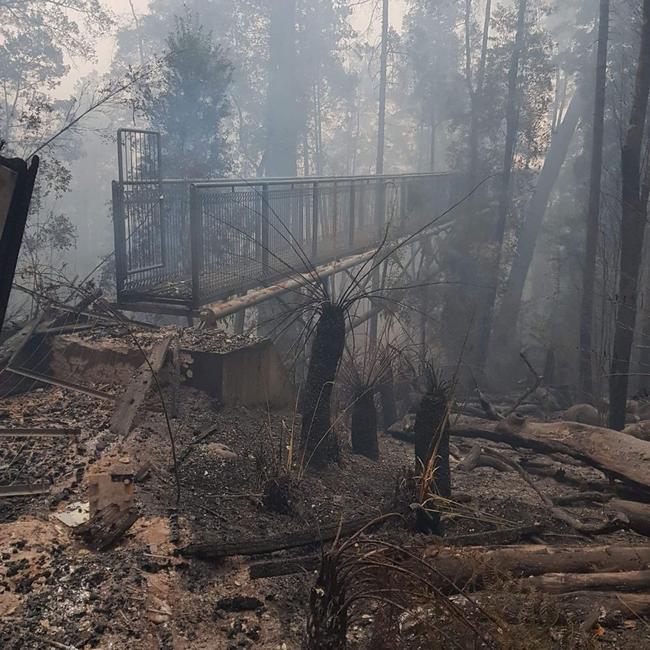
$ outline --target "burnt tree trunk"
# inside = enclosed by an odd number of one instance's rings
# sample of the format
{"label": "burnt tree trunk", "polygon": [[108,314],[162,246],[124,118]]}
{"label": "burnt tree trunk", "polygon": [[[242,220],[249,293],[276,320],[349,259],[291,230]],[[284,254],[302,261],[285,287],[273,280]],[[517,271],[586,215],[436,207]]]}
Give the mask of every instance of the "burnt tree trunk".
{"label": "burnt tree trunk", "polygon": [[[519,316],[524,288],[535,250],[537,239],[552,192],[567,155],[570,144],[577,127],[583,109],[579,88],[572,98],[564,118],[552,140],[539,175],[535,189],[524,210],[525,220],[517,243],[517,247],[501,301],[492,336],[490,350],[494,364],[503,356],[504,350],[512,349],[516,336],[516,328]],[[499,373],[505,370],[501,368],[494,369]]]}
{"label": "burnt tree trunk", "polygon": [[[432,479],[428,487],[428,492],[447,498],[451,497],[451,477],[449,459],[448,395],[444,387],[434,383],[422,397],[417,411],[414,425],[416,474],[424,473],[431,462],[433,469]],[[418,528],[423,532],[438,532],[440,517],[438,513],[418,511],[416,515]]]}
{"label": "burnt tree trunk", "polygon": [[510,208],[511,180],[519,129],[520,104],[519,99],[519,73],[520,61],[524,47],[525,37],[527,0],[519,0],[516,34],[508,75],[508,87],[506,105],[506,131],[503,168],[499,191],[499,202],[496,229],[493,242],[493,250],[489,268],[488,289],[480,302],[477,321],[478,331],[478,344],[475,349],[476,363],[480,371],[484,369],[488,351],[501,264],[503,244],[508,213]]}
{"label": "burnt tree trunk", "polygon": [[301,443],[303,447],[305,463],[318,467],[326,465],[331,457],[334,447],[334,436],[331,429],[330,407],[332,390],[338,366],[343,352],[345,337],[345,312],[340,306],[327,303],[322,306],[319,320],[315,331],[301,405],[302,424],[301,431]]}
{"label": "burnt tree trunk", "polygon": [[593,344],[592,340],[595,278],[598,240],[604,133],[604,125],[609,19],[609,0],[600,0],[599,25],[594,108],[589,196],[586,220],[586,240],[583,273],[580,326],[580,389],[582,401],[593,401]]}
{"label": "burnt tree trunk", "polygon": [[610,401],[609,428],[620,430],[625,426],[626,406],[629,379],[630,357],[636,321],[638,283],[647,206],[642,204],[641,179],[641,157],[650,86],[650,0],[644,0],[641,30],[641,40],[634,89],[634,97],[621,157],[622,165],[622,214],[620,234],[620,261],[616,311],[615,332],[609,384],[609,395]]}
{"label": "burnt tree trunk", "polygon": [[481,51],[478,70],[476,78],[476,87],[472,88],[471,76],[470,17],[471,3],[468,3],[467,8],[465,26],[466,50],[466,75],[469,86],[470,104],[470,122],[468,147],[469,151],[468,189],[472,189],[477,181],[479,162],[479,153],[478,149],[479,137],[479,121],[483,91],[491,15],[491,6],[492,0],[487,0],[486,2]]}
{"label": "burnt tree trunk", "polygon": [[369,387],[364,387],[355,397],[355,399],[352,410],[351,423],[351,440],[353,452],[367,457],[374,460],[379,459],[379,453],[377,437],[377,415],[373,389]]}

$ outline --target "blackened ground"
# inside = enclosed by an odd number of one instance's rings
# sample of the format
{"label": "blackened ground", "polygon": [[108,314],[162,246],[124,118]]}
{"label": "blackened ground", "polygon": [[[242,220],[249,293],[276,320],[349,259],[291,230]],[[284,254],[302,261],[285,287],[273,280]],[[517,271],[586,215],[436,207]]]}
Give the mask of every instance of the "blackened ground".
{"label": "blackened ground", "polygon": [[[108,432],[111,404],[55,388],[3,400],[4,426],[80,426],[80,439],[68,442],[39,439],[23,447],[25,440],[4,439],[0,451],[0,463],[3,482],[53,481],[49,496],[0,500],[0,648],[48,649],[48,640],[77,648],[150,649],[158,648],[204,650],[250,647],[293,650],[300,647],[306,623],[305,609],[314,576],[310,574],[250,581],[247,558],[231,558],[217,564],[178,558],[169,539],[169,512],[175,504],[174,476],[165,421],[153,399],[126,441],[115,440]],[[370,516],[406,505],[397,482],[414,463],[414,447],[379,433],[379,462],[352,454],[346,430],[337,431],[343,442],[340,464],[300,476],[300,460],[296,453],[287,472],[287,449],[298,441],[299,427],[291,412],[271,413],[241,408],[219,412],[204,394],[182,388],[179,417],[172,424],[180,457],[181,502],[178,510],[182,544],[209,539],[234,542],[336,523],[342,518]],[[515,474],[480,467],[469,473],[458,472],[452,459],[453,496],[463,503],[443,519],[446,535],[458,535],[529,523],[541,523],[546,543],[591,543],[551,518],[532,489]],[[116,461],[129,461],[134,468],[150,468],[144,480],[135,486],[142,516],[117,547],[105,553],[90,553],[71,537],[65,526],[51,519],[51,514],[72,502],[86,500],[88,475]],[[615,648],[648,648],[647,629],[641,620],[632,627],[606,629],[597,642]],[[289,477],[290,514],[279,514],[264,507],[262,496],[264,481],[275,475]],[[369,606],[350,625],[351,648],[370,648],[375,606]],[[536,485],[551,497],[573,492],[549,478],[539,478]],[[646,539],[622,532],[598,538],[595,543],[644,543]],[[237,611],[223,606],[224,598],[249,597],[253,608]],[[569,509],[584,521],[603,518],[597,506]],[[549,648],[573,646],[555,640],[567,630],[543,629]],[[570,466],[570,470],[587,480],[603,479],[595,470]],[[469,443],[452,438],[452,452],[461,456],[469,450]],[[518,460],[532,455],[502,447],[503,452]],[[385,534],[405,539],[411,534],[394,528]],[[209,432],[199,443],[191,442]]]}

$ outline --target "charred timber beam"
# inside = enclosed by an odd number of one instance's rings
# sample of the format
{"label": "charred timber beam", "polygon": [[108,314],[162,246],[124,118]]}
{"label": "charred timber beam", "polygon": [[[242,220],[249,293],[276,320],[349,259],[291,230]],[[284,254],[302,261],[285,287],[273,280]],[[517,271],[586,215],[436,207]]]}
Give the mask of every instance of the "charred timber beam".
{"label": "charred timber beam", "polygon": [[46,484],[14,484],[12,485],[8,485],[0,486],[0,498],[7,497],[16,497],[29,496],[48,493],[50,489],[50,486]]}
{"label": "charred timber beam", "polygon": [[[201,318],[209,324],[213,323],[240,310],[257,305],[269,299],[273,298],[300,287],[313,280],[313,275],[306,273],[300,273],[295,277],[274,285],[251,291],[247,294],[227,301],[204,306],[201,310]],[[375,255],[376,249],[367,252],[332,262],[316,268],[316,272],[321,279],[329,277],[338,272],[368,261]]]}
{"label": "charred timber beam", "polygon": [[65,427],[55,428],[31,427],[18,427],[10,428],[2,427],[0,430],[0,437],[17,437],[21,438],[32,437],[72,437],[80,435],[80,428],[74,428]]}
{"label": "charred timber beam", "polygon": [[14,374],[38,381],[44,383],[71,390],[83,393],[107,401],[114,401],[114,395],[60,379],[55,379],[37,372],[29,370],[14,368],[7,366],[5,370]]}
{"label": "charred timber beam", "polygon": [[207,560],[218,560],[226,557],[237,556],[249,556],[274,552],[299,547],[316,545],[332,540],[338,536],[346,537],[354,534],[374,521],[378,521],[379,526],[382,522],[374,518],[365,517],[352,520],[339,524],[330,525],[312,530],[295,532],[277,536],[223,544],[219,541],[196,543],[178,549],[177,553],[185,557],[196,557]]}

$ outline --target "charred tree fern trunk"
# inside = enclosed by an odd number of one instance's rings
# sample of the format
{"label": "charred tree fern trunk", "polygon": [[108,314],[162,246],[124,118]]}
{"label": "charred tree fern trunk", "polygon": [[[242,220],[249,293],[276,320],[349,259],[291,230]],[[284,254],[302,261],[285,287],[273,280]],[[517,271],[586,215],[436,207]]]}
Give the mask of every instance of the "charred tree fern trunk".
{"label": "charred tree fern trunk", "polygon": [[321,307],[320,317],[315,331],[301,406],[302,423],[301,432],[301,442],[305,455],[305,463],[319,467],[325,466],[331,457],[335,447],[333,434],[330,430],[331,426],[330,407],[332,390],[337,370],[343,351],[345,339],[345,313],[343,308],[336,304],[326,303]]}
{"label": "charred tree fern trunk", "polygon": [[374,398],[374,390],[368,386],[362,388],[356,396],[353,406],[351,420],[351,440],[354,453],[363,455],[373,460],[379,459],[379,452],[377,436],[377,413]]}
{"label": "charred tree fern trunk", "polygon": [[[447,498],[451,496],[451,477],[449,461],[448,391],[446,386],[433,380],[421,400],[416,415],[414,426],[416,463],[416,472],[422,475],[422,481],[427,483],[420,491],[422,495],[433,494]],[[418,528],[423,532],[439,533],[439,514],[422,510],[416,511]],[[430,479],[427,473],[428,468],[432,469]]]}
{"label": "charred tree fern trunk", "polygon": [[305,650],[342,650],[346,647],[347,625],[348,613],[345,605],[346,597],[345,583],[340,578],[338,570],[338,554],[326,553],[322,556],[320,572],[315,584],[310,593]]}

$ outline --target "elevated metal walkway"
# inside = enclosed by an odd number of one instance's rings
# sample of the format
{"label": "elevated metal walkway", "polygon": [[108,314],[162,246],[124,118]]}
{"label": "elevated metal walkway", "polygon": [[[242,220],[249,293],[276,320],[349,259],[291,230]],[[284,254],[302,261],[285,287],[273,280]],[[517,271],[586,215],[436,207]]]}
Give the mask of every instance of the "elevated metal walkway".
{"label": "elevated metal walkway", "polygon": [[316,266],[376,248],[388,230],[391,238],[411,233],[458,201],[462,190],[461,177],[451,174],[412,174],[342,177],[258,178],[245,180],[164,179],[161,172],[159,134],[150,131],[122,130],[118,131],[119,179],[113,182],[113,211],[118,304],[124,308],[155,312],[185,314],[197,311],[202,305],[288,278],[296,271],[307,271],[307,259]]}

